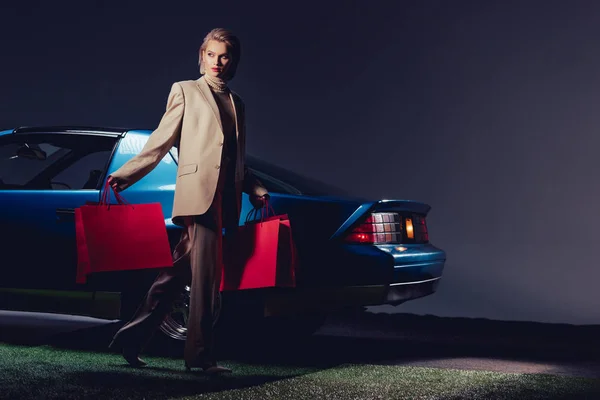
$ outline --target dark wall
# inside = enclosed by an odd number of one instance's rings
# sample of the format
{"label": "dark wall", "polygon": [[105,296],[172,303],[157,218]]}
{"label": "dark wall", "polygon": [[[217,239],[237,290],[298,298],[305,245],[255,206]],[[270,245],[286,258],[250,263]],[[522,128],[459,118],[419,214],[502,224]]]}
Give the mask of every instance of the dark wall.
{"label": "dark wall", "polygon": [[600,114],[595,111],[599,104],[600,62],[600,3],[593,1],[341,1],[261,2],[233,2],[212,6],[199,2],[141,3],[135,6],[106,6],[101,2],[27,2],[2,4],[0,98],[0,127],[45,124],[82,124],[153,128],[159,122],[172,81],[198,78],[196,50],[207,31],[219,25],[236,30],[243,42],[243,59],[232,87],[244,97],[248,109],[249,153],[368,197],[413,199],[427,202],[433,207],[429,220],[432,241],[449,252],[446,273],[438,294],[396,308],[381,307],[374,310],[576,323],[600,323],[600,302],[596,287],[600,277],[597,259],[600,193],[597,182]]}

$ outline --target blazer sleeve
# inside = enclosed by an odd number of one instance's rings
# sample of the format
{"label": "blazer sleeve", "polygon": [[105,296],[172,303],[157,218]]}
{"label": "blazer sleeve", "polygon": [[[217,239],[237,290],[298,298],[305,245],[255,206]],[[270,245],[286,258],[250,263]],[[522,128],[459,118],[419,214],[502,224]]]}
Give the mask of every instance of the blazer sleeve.
{"label": "blazer sleeve", "polygon": [[135,156],[128,161],[116,171],[110,174],[120,182],[119,189],[123,190],[137,182],[154,169],[159,162],[174,145],[179,142],[184,112],[185,102],[182,87],[177,83],[173,83],[167,102],[166,110],[157,128],[153,132],[139,154]]}
{"label": "blazer sleeve", "polygon": [[[244,176],[243,181],[242,190],[249,195],[262,196],[269,193],[264,186],[252,173],[247,167],[248,166],[244,165]],[[243,138],[244,142],[243,151],[245,152],[246,126],[246,121],[245,104],[240,100],[242,99],[238,97],[241,105],[242,125]],[[244,154],[244,161],[245,159],[245,153]]]}

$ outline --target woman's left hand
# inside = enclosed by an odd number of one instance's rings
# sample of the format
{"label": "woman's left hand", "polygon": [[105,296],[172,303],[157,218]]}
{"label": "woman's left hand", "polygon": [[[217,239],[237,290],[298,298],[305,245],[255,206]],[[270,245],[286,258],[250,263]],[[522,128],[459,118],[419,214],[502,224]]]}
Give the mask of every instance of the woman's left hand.
{"label": "woman's left hand", "polygon": [[254,208],[259,209],[264,207],[266,203],[266,201],[270,198],[269,194],[266,194],[262,196],[251,195],[250,197],[250,201]]}

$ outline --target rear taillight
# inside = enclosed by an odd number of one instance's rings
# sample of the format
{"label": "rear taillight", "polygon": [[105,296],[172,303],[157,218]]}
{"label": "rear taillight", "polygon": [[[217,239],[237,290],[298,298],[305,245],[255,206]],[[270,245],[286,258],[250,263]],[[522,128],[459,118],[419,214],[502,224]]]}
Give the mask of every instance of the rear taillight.
{"label": "rear taillight", "polygon": [[355,243],[368,243],[372,244],[395,243],[400,243],[402,239],[402,222],[399,213],[381,212],[371,214],[359,225],[353,229],[346,239],[347,241]]}
{"label": "rear taillight", "polygon": [[425,217],[420,215],[413,215],[412,219],[413,223],[414,237],[412,238],[415,242],[420,243],[427,243],[429,240],[427,226]]}
{"label": "rear taillight", "polygon": [[374,244],[426,243],[429,240],[427,230],[426,221],[424,216],[413,214],[407,215],[391,212],[377,212],[369,215],[361,224],[357,226],[347,235],[345,240],[351,243]]}

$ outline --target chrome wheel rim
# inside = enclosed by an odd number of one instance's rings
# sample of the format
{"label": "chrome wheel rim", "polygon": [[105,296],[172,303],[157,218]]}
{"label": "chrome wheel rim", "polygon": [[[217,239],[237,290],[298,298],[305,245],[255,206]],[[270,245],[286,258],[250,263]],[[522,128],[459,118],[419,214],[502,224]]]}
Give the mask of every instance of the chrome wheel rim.
{"label": "chrome wheel rim", "polygon": [[[190,293],[190,286],[186,285],[178,299],[174,302],[171,310],[167,315],[160,326],[160,331],[170,338],[177,340],[185,340],[187,336],[187,325],[189,317]],[[220,315],[221,305],[221,294],[219,291],[215,300],[215,312],[213,324],[216,324]]]}

